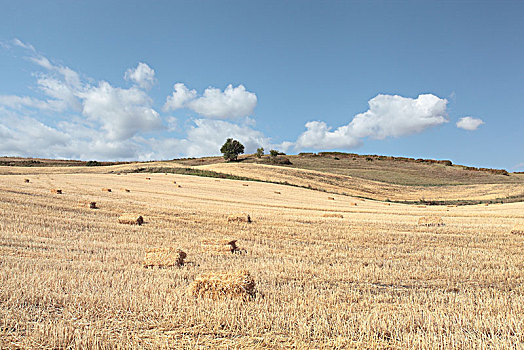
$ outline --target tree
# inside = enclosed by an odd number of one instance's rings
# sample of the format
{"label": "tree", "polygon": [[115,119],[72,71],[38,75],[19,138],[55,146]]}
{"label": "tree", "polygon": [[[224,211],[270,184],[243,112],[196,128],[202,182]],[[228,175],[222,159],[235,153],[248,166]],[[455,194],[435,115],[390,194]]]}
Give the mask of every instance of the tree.
{"label": "tree", "polygon": [[259,148],[258,148],[256,152],[256,156],[257,158],[261,158],[264,154],[264,149],[265,148],[261,147]]}
{"label": "tree", "polygon": [[221,148],[220,150],[226,160],[230,161],[234,161],[237,160],[238,155],[244,153],[244,146],[238,141],[231,138],[228,138]]}
{"label": "tree", "polygon": [[273,150],[270,150],[270,153],[271,157],[275,157],[279,155],[280,153],[279,151],[275,150],[271,149]]}

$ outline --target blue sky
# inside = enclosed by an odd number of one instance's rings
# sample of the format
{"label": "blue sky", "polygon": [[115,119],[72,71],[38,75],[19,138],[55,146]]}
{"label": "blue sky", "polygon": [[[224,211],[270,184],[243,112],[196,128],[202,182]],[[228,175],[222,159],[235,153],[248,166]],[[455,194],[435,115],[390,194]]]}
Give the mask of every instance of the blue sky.
{"label": "blue sky", "polygon": [[524,171],[524,113],[521,107],[524,94],[524,3],[504,1],[469,2],[391,1],[352,2],[348,1],[88,1],[2,1],[0,11],[0,155],[10,155],[104,160],[129,159],[143,160],[219,154],[220,146],[229,135],[239,139],[250,153],[260,146],[294,152],[336,150],[360,153],[445,159],[464,164]]}

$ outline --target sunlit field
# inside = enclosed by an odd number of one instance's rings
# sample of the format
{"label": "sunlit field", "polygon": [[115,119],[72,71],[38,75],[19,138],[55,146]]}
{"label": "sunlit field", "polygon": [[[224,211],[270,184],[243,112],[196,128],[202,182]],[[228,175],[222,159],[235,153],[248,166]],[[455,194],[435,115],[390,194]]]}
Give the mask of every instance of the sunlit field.
{"label": "sunlit field", "polygon": [[[203,349],[278,348],[321,349],[370,348],[404,349],[491,348],[519,349],[524,348],[524,235],[511,233],[513,226],[524,224],[524,203],[460,206],[420,206],[368,200],[292,186],[170,174],[120,174],[88,173],[79,168],[77,174],[18,169],[19,175],[0,175],[0,348],[45,349],[82,348],[113,349],[199,348]],[[193,295],[189,290],[198,275],[248,270],[256,283],[254,296],[247,298],[226,295],[220,299]],[[188,254],[183,266],[144,268],[143,261],[147,248],[176,247]],[[208,242],[236,239],[242,254],[224,254],[208,248]],[[142,226],[120,224],[117,219],[125,212],[144,216]],[[440,217],[445,226],[419,226],[420,217]],[[249,215],[252,223],[231,221],[227,217]],[[89,202],[96,202],[97,209],[90,209]],[[62,194],[51,193],[52,189],[62,189]]]}

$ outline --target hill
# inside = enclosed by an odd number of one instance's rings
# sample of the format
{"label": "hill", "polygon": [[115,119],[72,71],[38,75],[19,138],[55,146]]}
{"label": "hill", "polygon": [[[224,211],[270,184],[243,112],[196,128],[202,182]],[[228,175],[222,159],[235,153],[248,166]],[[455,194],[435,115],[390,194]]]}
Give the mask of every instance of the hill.
{"label": "hill", "polygon": [[339,153],[321,153],[257,158],[251,155],[241,156],[238,162],[226,162],[220,157],[210,157],[151,162],[134,162],[93,166],[75,161],[41,161],[45,166],[34,164],[27,168],[27,159],[10,159],[11,164],[20,166],[0,166],[0,174],[79,173],[90,173],[147,172],[170,173],[269,182],[302,187],[332,193],[385,201],[431,204],[469,204],[524,201],[524,174],[513,174],[501,169],[481,169],[452,164],[448,161],[444,161]]}

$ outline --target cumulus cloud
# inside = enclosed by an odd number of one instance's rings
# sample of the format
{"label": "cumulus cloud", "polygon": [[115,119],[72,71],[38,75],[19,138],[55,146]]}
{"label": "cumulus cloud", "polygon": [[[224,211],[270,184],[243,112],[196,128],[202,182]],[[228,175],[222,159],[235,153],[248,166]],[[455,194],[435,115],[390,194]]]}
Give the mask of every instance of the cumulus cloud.
{"label": "cumulus cloud", "polygon": [[[0,95],[0,153],[9,155],[103,160],[134,159],[142,160],[220,154],[220,148],[226,138],[235,137],[245,144],[247,153],[253,151],[259,146],[270,147],[270,140],[254,128],[255,121],[245,116],[251,114],[256,103],[256,96],[241,85],[234,87],[230,84],[224,91],[208,87],[201,96],[181,83],[174,84],[174,93],[168,97],[164,107],[165,111],[189,108],[212,118],[238,118],[233,123],[212,119],[193,119],[189,125],[181,123],[173,116],[161,116],[153,106],[154,102],[146,91],[155,83],[155,71],[143,62],[125,72],[124,79],[133,82],[132,88],[121,88],[103,80],[95,82],[70,68],[56,63],[42,55],[30,45],[19,41],[14,41],[4,49],[21,48],[29,52],[28,62],[35,63],[39,70],[32,74],[36,79],[36,89],[31,88],[35,93],[30,96]],[[170,137],[171,132],[180,133],[179,138]]]}
{"label": "cumulus cloud", "polygon": [[295,145],[297,149],[311,148],[318,149],[323,149],[352,148],[360,145],[361,141],[353,136],[349,125],[340,127],[333,131],[331,129],[325,122],[319,121],[311,121],[305,124],[307,130],[299,136]]}
{"label": "cumulus cloud", "polygon": [[164,111],[170,111],[178,109],[185,108],[186,107],[186,103],[196,98],[197,94],[196,90],[190,90],[182,83],[175,83],[174,86],[174,91],[171,96],[168,96],[166,102],[163,107]]}
{"label": "cumulus cloud", "polygon": [[133,136],[140,131],[146,132],[161,128],[162,123],[158,113],[151,107],[152,101],[146,93],[141,90],[134,87],[129,89],[115,88],[105,81],[101,81],[97,87],[91,87],[86,91],[78,94],[82,99],[83,106],[82,113],[90,119],[101,123],[102,127],[107,133],[107,138],[111,140],[121,140],[129,138]]}
{"label": "cumulus cloud", "polygon": [[202,116],[210,118],[225,119],[230,119],[251,116],[257,103],[257,97],[254,93],[247,91],[243,85],[233,87],[230,83],[223,92],[220,89],[212,87],[205,89],[203,95],[198,98],[195,90],[189,90],[183,83],[178,83],[174,85],[174,91],[172,95],[167,98],[164,108],[166,111],[184,108],[188,108]]}
{"label": "cumulus cloud", "polygon": [[125,79],[133,82],[142,88],[146,89],[150,89],[154,85],[155,81],[155,71],[145,63],[139,62],[136,68],[127,70],[124,76]]}
{"label": "cumulus cloud", "polygon": [[387,137],[398,137],[418,133],[430,127],[436,126],[447,122],[446,115],[447,100],[430,94],[422,94],[415,99],[394,95],[379,95],[369,101],[369,109],[365,112],[356,115],[351,122],[332,131],[324,121],[313,121],[306,123],[306,131],[299,136],[295,145],[296,149],[312,148],[321,149],[353,148],[361,144],[363,138],[370,137],[376,139],[383,139]]}
{"label": "cumulus cloud", "polygon": [[465,130],[472,131],[477,130],[478,127],[484,123],[481,119],[475,118],[468,116],[469,117],[464,117],[460,119],[459,120],[456,124],[457,127]]}

